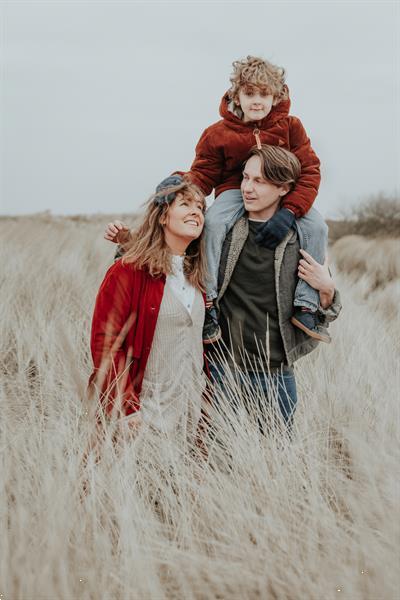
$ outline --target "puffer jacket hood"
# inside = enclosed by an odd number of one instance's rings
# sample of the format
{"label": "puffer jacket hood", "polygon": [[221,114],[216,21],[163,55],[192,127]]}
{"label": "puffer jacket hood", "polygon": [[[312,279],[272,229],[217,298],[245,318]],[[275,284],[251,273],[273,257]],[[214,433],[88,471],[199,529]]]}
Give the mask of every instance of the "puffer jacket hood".
{"label": "puffer jacket hood", "polygon": [[[242,112],[240,107],[236,107],[230,97],[227,91],[222,98],[220,103],[219,112],[221,116],[225,121],[225,125],[235,130],[253,129],[255,125],[261,130],[269,128],[272,125],[288,116],[291,104],[290,99],[280,101],[277,105],[273,106],[269,114],[259,121],[255,122],[254,121],[244,122],[241,117]],[[289,92],[288,87],[286,92]]]}

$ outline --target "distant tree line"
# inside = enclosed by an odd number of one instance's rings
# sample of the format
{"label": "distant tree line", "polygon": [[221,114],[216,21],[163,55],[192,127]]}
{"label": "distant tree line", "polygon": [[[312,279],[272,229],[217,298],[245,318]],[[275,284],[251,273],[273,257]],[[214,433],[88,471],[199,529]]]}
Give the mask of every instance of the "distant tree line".
{"label": "distant tree line", "polygon": [[336,220],[328,220],[330,240],[333,242],[342,237],[348,235],[357,234],[372,238],[381,237],[400,237],[400,198],[396,195],[388,195],[380,193],[368,198],[357,206],[353,207],[343,214],[342,219]]}

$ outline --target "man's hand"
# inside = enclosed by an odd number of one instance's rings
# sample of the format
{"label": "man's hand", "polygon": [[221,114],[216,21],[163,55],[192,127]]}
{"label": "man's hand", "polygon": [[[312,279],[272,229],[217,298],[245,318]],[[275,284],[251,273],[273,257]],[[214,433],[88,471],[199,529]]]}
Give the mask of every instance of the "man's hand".
{"label": "man's hand", "polygon": [[333,280],[329,272],[328,263],[328,258],[326,258],[324,264],[322,265],[316,261],[313,257],[304,250],[300,248],[300,252],[303,257],[299,262],[298,269],[298,276],[309,284],[313,288],[319,291],[321,307],[325,309],[331,305],[334,296],[335,288]]}
{"label": "man's hand", "polygon": [[130,231],[128,227],[123,223],[118,221],[108,223],[107,227],[105,231],[104,238],[114,243],[123,244],[129,240],[130,236]]}
{"label": "man's hand", "polygon": [[282,208],[264,224],[260,228],[257,233],[255,240],[259,245],[272,250],[276,248],[286,235],[295,222],[295,216],[293,212],[286,208]]}

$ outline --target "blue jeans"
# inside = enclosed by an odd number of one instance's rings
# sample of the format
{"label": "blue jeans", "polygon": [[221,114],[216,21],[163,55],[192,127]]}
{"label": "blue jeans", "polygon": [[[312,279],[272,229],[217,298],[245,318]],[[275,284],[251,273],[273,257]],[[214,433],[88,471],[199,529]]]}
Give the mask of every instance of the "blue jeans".
{"label": "blue jeans", "polygon": [[[243,371],[239,376],[241,380],[240,385],[242,389],[251,389],[250,399],[258,401],[258,408],[260,414],[259,423],[262,431],[262,417],[268,407],[276,398],[283,421],[289,429],[292,423],[297,403],[297,392],[295,376],[292,368],[284,367],[285,368],[267,374],[263,372],[247,371]],[[231,397],[226,392],[226,380],[225,365],[215,362],[209,364],[210,373],[212,382],[215,387],[220,390],[225,397]]]}
{"label": "blue jeans", "polygon": [[[226,236],[235,223],[244,213],[243,199],[240,189],[232,189],[220,194],[206,213],[205,220],[205,242],[209,276],[207,284],[207,300],[214,300],[218,294],[218,273],[223,243]],[[295,221],[301,248],[305,250],[320,264],[324,263],[328,239],[328,227],[322,217],[316,209],[311,208],[305,216]],[[315,311],[319,308],[319,293],[300,278],[295,290],[294,305],[308,308]]]}

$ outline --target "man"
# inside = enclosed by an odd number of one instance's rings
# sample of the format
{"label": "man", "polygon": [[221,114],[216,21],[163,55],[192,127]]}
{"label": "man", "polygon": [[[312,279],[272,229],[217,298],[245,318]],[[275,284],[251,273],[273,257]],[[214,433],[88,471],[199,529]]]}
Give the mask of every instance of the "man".
{"label": "man", "polygon": [[[256,241],[257,232],[277,211],[285,194],[294,186],[301,169],[298,159],[291,153],[279,147],[263,145],[253,148],[244,168],[241,188],[246,214],[236,222],[225,240],[220,261],[217,306],[223,341],[213,345],[209,355],[211,364],[210,369],[215,383],[223,387],[233,372],[243,387],[251,388],[259,395],[260,387],[264,397],[259,401],[265,404],[265,398],[275,394],[284,420],[289,424],[293,416],[297,401],[296,384],[292,364],[299,358],[312,351],[318,344],[318,340],[330,341],[326,330],[329,322],[337,318],[341,308],[339,294],[335,289],[326,265],[320,265],[302,250],[302,257],[295,229],[289,232],[275,250],[262,247]],[[298,276],[319,291],[320,304],[313,327],[320,335],[311,337],[293,324],[293,299]]]}

